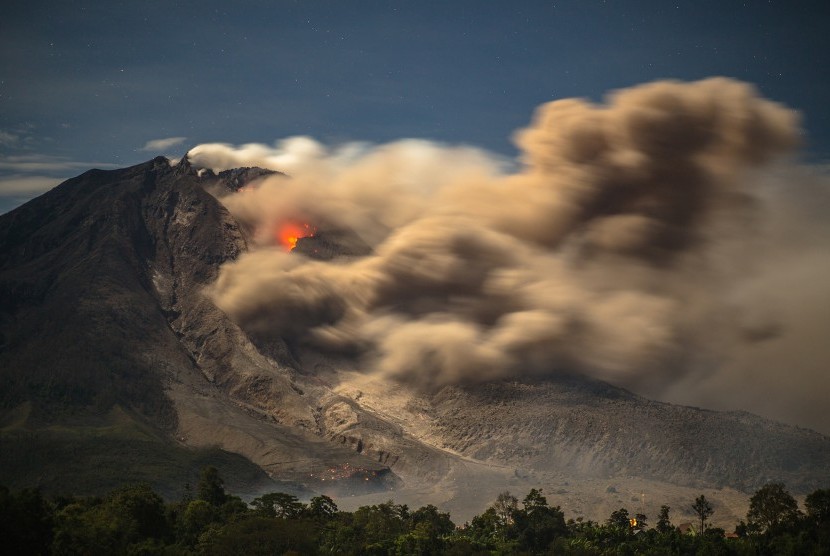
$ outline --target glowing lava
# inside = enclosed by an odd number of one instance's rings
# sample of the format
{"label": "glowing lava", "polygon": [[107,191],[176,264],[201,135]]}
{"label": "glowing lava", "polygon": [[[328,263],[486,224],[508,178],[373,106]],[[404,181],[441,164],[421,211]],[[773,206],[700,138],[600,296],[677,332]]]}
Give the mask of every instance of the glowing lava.
{"label": "glowing lava", "polygon": [[278,242],[286,251],[290,252],[295,248],[297,243],[300,238],[313,236],[316,231],[314,227],[308,224],[288,221],[279,224],[275,230],[275,237]]}

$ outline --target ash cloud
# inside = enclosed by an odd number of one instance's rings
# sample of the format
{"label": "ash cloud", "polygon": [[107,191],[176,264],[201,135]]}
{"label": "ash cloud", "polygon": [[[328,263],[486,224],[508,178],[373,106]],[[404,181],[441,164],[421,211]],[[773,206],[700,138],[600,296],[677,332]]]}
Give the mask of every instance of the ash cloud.
{"label": "ash cloud", "polygon": [[[291,178],[272,178],[222,200],[236,218],[255,231],[252,250],[224,267],[209,293],[218,305],[247,329],[281,336],[322,349],[363,354],[366,371],[434,390],[446,385],[579,371],[651,395],[684,398],[679,392],[693,392],[682,402],[717,403],[719,388],[731,388],[742,376],[777,372],[749,353],[787,338],[810,317],[786,317],[798,272],[788,272],[792,264],[812,276],[828,263],[818,248],[810,260],[788,258],[804,231],[790,226],[793,221],[821,221],[801,214],[810,205],[791,208],[769,182],[767,167],[779,164],[775,185],[797,177],[777,160],[797,146],[800,132],[797,113],[760,97],[750,85],[718,77],[693,83],[659,82],[615,92],[600,106],[572,98],[539,106],[530,126],[516,134],[522,165],[514,172],[506,162],[477,149],[406,140],[380,146],[353,144],[331,150],[308,138],[292,138],[274,146],[203,144],[189,153],[190,163],[215,170],[257,165],[285,171]],[[286,220],[309,222],[320,230],[350,230],[374,249],[371,255],[322,262],[282,253],[274,245],[274,230]],[[805,385],[829,358],[826,348],[814,345],[816,366],[804,374]],[[802,289],[827,293],[821,281],[811,280]],[[742,401],[749,409],[759,409],[749,397]]]}

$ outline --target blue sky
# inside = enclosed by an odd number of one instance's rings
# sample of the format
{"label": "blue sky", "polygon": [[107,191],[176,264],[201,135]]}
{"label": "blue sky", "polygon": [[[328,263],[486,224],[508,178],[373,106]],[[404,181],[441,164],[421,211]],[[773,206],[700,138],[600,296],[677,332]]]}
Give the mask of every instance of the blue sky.
{"label": "blue sky", "polygon": [[354,140],[378,143],[408,137],[474,145],[508,156],[516,155],[510,134],[527,124],[535,107],[545,101],[574,96],[599,100],[611,90],[661,78],[691,80],[721,74],[754,83],[764,95],[804,113],[805,157],[816,162],[830,159],[830,31],[830,3],[823,1],[491,1],[487,0],[401,1],[212,1],[56,2],[10,0],[5,2],[0,19],[0,212],[5,212],[63,180],[91,168],[125,167],[160,154],[178,156],[202,142],[269,143],[294,135],[308,135],[330,145]]}

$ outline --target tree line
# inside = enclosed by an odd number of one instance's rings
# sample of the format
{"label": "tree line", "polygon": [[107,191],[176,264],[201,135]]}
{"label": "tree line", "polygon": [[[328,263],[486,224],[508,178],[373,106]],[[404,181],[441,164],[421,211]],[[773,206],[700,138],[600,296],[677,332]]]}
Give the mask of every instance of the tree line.
{"label": "tree line", "polygon": [[177,502],[166,502],[146,484],[125,486],[100,497],[59,496],[48,500],[36,488],[12,492],[0,485],[0,536],[4,554],[81,555],[220,555],[243,554],[249,556],[281,554],[406,555],[466,555],[547,554],[600,555],[640,554],[721,555],[830,555],[830,489],[819,489],[807,496],[803,512],[782,483],[769,483],[751,496],[749,512],[731,535],[709,525],[714,509],[702,494],[690,506],[698,521],[690,532],[682,532],[671,522],[671,507],[662,505],[654,527],[648,526],[649,516],[619,508],[605,522],[566,519],[560,507],[550,505],[541,490],[533,489],[521,500],[507,492],[501,493],[489,508],[459,527],[451,521],[450,515],[430,505],[413,510],[392,501],[359,508],[353,512],[341,511],[332,499],[320,494],[303,503],[294,495],[278,492],[264,494],[248,503],[228,493],[215,467],[203,468],[197,486]]}

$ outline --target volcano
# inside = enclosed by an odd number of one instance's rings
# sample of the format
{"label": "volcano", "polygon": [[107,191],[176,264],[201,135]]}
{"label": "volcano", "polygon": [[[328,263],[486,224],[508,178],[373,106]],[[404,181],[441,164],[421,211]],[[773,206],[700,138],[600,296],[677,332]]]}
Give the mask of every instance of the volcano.
{"label": "volcano", "polygon": [[[320,352],[293,339],[245,330],[219,309],[205,292],[217,277],[221,265],[247,252],[252,233],[233,218],[218,198],[271,172],[258,169],[241,169],[214,174],[160,157],[132,167],[111,171],[91,170],[0,217],[0,482],[13,487],[38,486],[50,492],[101,493],[120,483],[141,480],[174,497],[187,481],[194,482],[201,465],[216,464],[232,491],[252,495],[267,490],[326,493],[354,503],[392,498],[412,504],[433,503],[461,518],[480,512],[501,490],[523,491],[540,487],[571,516],[599,517],[635,499],[653,516],[664,502],[678,508],[702,491],[718,505],[721,519],[739,516],[747,493],[770,481],[784,481],[794,492],[805,492],[830,483],[830,438],[813,431],[786,425],[743,412],[719,412],[652,401],[596,379],[565,373],[543,379],[502,380],[423,391],[394,380],[382,381],[361,372],[362,361],[351,354]],[[316,222],[314,233],[291,235],[291,256],[330,259],[366,256],[372,248],[348,230],[331,230]]]}

